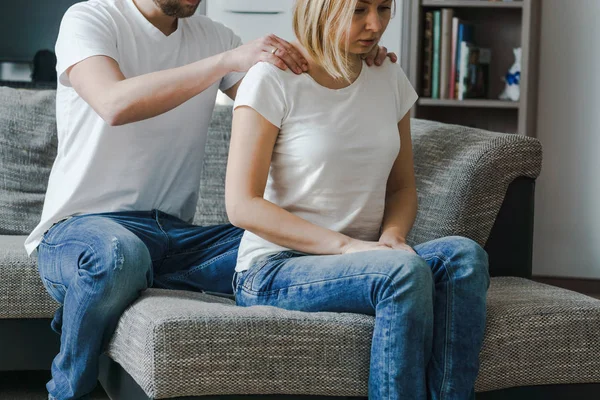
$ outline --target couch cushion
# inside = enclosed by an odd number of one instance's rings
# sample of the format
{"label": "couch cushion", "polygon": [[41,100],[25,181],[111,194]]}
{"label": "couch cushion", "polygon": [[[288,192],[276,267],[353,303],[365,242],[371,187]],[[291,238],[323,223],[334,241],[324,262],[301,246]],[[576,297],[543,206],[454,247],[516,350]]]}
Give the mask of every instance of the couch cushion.
{"label": "couch cushion", "polygon": [[0,319],[25,318],[52,318],[58,305],[47,293],[41,281],[37,268],[37,259],[27,257],[24,247],[25,236],[0,236]]}
{"label": "couch cushion", "polygon": [[[122,365],[152,399],[178,396],[237,394],[292,394],[346,396],[366,396],[373,317],[355,314],[315,313],[292,312],[272,307],[236,307],[232,301],[203,294],[157,290],[149,290],[123,314],[109,348],[109,356]],[[475,387],[479,392],[524,385],[600,382],[600,301],[572,292],[517,278],[493,278],[488,297],[488,321],[481,357],[481,371]]]}
{"label": "couch cushion", "polygon": [[56,156],[57,141],[55,115],[55,91],[51,90],[38,91],[30,90],[22,90],[0,87],[0,235],[26,235],[39,223],[50,170]]}

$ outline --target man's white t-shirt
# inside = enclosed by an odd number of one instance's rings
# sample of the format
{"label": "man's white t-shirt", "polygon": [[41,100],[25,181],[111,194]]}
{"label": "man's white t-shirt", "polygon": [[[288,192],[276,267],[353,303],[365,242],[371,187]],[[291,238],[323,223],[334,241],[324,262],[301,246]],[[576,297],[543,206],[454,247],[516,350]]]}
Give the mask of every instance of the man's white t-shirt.
{"label": "man's white t-shirt", "polygon": [[41,221],[25,242],[29,255],[36,249],[43,235],[55,222],[79,214],[157,209],[187,221],[193,221],[198,196],[205,143],[218,89],[227,90],[243,78],[243,74],[231,73],[199,95],[167,113],[144,121],[116,127],[109,126],[72,88],[65,72],[70,67],[87,58],[100,55],[110,57],[117,61],[123,74],[127,78],[186,65],[238,47],[242,42],[230,29],[203,16],[196,16],[178,20],[178,29],[167,37],[146,19],[131,0],[92,0],[72,5],[63,18],[56,47],[59,82],[57,92],[57,124],[59,144],[57,156],[51,172]]}
{"label": "man's white t-shirt", "polygon": [[[387,180],[400,149],[398,123],[408,112],[418,97],[400,66],[388,60],[383,66],[369,68],[364,64],[360,75],[350,86],[335,91],[319,85],[308,73],[298,76],[289,71],[284,72],[266,63],[260,63],[251,68],[238,90],[234,107],[247,106],[252,108],[280,129],[274,148],[264,199],[312,223],[357,239],[372,241],[378,241],[384,212]],[[245,232],[240,245],[236,271],[245,271],[263,257],[289,249],[274,244],[250,232]]]}

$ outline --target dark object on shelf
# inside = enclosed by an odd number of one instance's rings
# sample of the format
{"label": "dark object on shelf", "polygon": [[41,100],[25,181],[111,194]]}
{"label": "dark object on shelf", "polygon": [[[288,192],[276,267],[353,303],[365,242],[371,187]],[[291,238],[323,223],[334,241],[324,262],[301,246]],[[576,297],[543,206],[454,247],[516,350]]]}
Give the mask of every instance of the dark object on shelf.
{"label": "dark object on shelf", "polygon": [[465,83],[466,89],[464,96],[465,100],[469,98],[474,99],[488,98],[489,86],[489,67],[491,59],[491,51],[488,49],[474,47],[470,50],[469,59],[469,63],[467,69],[467,75]]}
{"label": "dark object on shelf", "polygon": [[33,82],[57,82],[57,77],[56,69],[57,59],[55,53],[51,51],[47,50],[40,50],[35,54],[33,62],[33,67],[32,78]]}

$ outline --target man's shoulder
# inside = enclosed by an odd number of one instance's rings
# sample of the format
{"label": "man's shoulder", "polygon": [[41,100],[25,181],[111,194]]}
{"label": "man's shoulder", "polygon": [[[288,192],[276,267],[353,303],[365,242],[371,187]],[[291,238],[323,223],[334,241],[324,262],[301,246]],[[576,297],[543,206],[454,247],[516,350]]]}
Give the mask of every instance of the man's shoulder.
{"label": "man's shoulder", "polygon": [[117,12],[121,13],[123,11],[123,7],[122,0],[89,0],[76,3],[69,7],[65,15],[76,14],[90,14],[92,15],[100,13],[103,14],[113,14]]}
{"label": "man's shoulder", "polygon": [[123,15],[124,0],[89,0],[87,1],[79,2],[72,5],[66,12],[63,18],[63,22],[71,20],[83,21],[91,23],[97,22],[106,24],[111,21],[115,21],[118,15]]}

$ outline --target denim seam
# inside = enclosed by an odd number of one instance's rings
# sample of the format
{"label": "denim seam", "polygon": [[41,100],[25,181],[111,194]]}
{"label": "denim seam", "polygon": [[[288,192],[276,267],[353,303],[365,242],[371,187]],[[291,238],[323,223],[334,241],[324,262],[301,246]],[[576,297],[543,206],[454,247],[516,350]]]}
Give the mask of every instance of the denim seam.
{"label": "denim seam", "polygon": [[446,335],[444,343],[444,367],[443,376],[440,389],[440,400],[447,399],[445,387],[448,376],[447,371],[448,370],[447,366],[450,357],[448,353],[450,345],[448,347],[449,338],[452,336],[451,331],[450,317],[452,305],[451,304],[450,299],[455,297],[450,295],[450,291],[453,290],[452,280],[448,269],[446,266],[448,259],[442,254],[436,254],[428,257],[424,260],[429,261],[435,258],[442,262],[442,267],[448,279],[448,288],[446,296],[446,322],[445,331]]}
{"label": "denim seam", "polygon": [[233,249],[216,257],[198,266],[187,271],[183,274],[178,274],[172,277],[160,277],[166,281],[180,281],[188,277],[197,271],[201,270],[219,260],[233,253],[238,251],[238,249]]}
{"label": "denim seam", "polygon": [[[311,285],[324,282],[331,282],[344,279],[356,277],[360,277],[370,275],[377,275],[384,276],[388,279],[392,279],[390,276],[382,273],[375,273],[372,272],[368,273],[364,273],[335,278],[331,279],[327,279],[315,281],[309,283],[294,285],[286,286],[286,287],[269,291],[257,291],[247,287],[243,284],[243,289],[247,292],[256,296],[269,295],[276,293],[283,290]],[[254,275],[251,279],[254,280]]]}
{"label": "denim seam", "polygon": [[240,239],[239,237],[235,237],[237,238],[228,239],[224,241],[216,243],[211,246],[204,248],[190,251],[178,252],[169,253],[169,257],[177,256],[182,255],[187,255],[203,251],[207,251],[220,246],[228,244],[232,242],[239,241]]}
{"label": "denim seam", "polygon": [[[388,382],[387,391],[387,398],[390,399],[390,386],[392,383],[390,379],[391,375],[391,363],[390,361],[391,355],[388,347],[386,352],[388,369],[387,374],[386,381]],[[393,279],[389,276],[387,276],[388,281],[390,282],[395,294],[398,293],[398,289],[395,284]],[[389,343],[388,336],[391,331],[392,327],[392,319],[390,316],[389,321],[389,329],[386,335],[386,343]],[[394,316],[396,315],[396,309],[395,307],[396,303],[392,300],[392,311],[391,315]]]}
{"label": "denim seam", "polygon": [[168,234],[165,230],[160,222],[159,218],[159,214],[160,213],[156,212],[154,218],[153,218],[161,232],[163,233],[167,241],[167,248],[164,254],[168,254],[171,247],[171,240]]}
{"label": "denim seam", "polygon": [[[65,245],[71,243],[76,243],[88,248],[92,253],[94,259],[97,259],[97,255],[95,251],[89,244],[75,240],[70,240],[54,246],[46,244],[47,245],[54,248]],[[90,293],[94,293],[97,285],[97,280],[91,280],[93,281],[91,290],[86,293],[83,298],[82,303],[87,303],[90,297]],[[83,307],[77,307],[77,310],[75,314],[75,320],[78,321],[82,312]],[[69,388],[74,392],[73,387]],[[67,293],[65,293],[65,301],[66,299]],[[69,380],[67,378],[67,382],[70,384]],[[78,264],[78,271],[80,269]],[[80,276],[78,272],[77,276]],[[64,330],[63,333],[64,335]]]}

